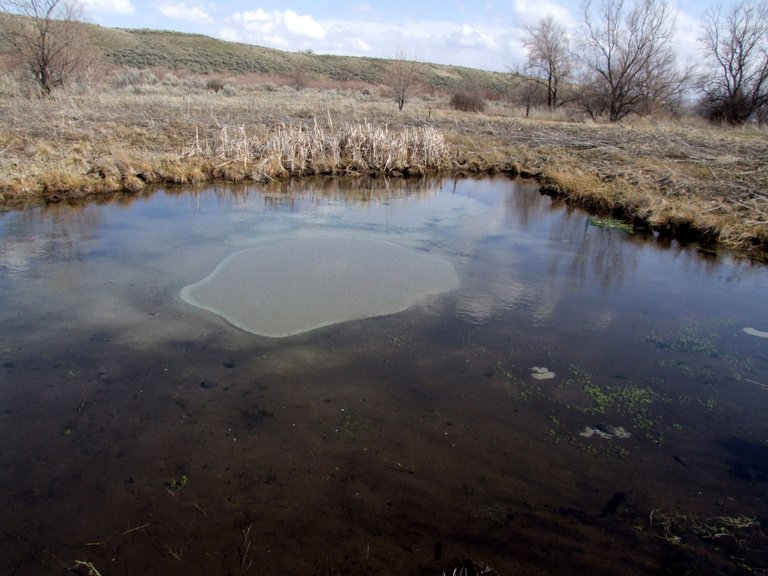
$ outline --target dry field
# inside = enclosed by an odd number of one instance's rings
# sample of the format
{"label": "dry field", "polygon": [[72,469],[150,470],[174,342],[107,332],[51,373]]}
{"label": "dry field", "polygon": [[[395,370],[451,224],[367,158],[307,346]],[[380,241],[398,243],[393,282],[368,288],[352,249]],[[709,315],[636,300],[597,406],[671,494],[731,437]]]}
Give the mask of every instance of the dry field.
{"label": "dry field", "polygon": [[0,205],[9,208],[31,202],[59,202],[115,192],[139,193],[157,183],[199,184],[213,179],[262,181],[311,174],[371,174],[391,177],[465,173],[503,172],[537,177],[546,191],[565,201],[651,229],[663,237],[732,249],[740,254],[764,260],[768,255],[768,132],[755,127],[719,128],[691,121],[641,122],[619,125],[578,122],[541,115],[524,118],[521,110],[504,102],[489,102],[484,114],[456,112],[449,107],[449,96],[419,96],[409,101],[402,112],[375,87],[370,90],[312,89],[299,90],[267,84],[228,86],[218,92],[207,90],[203,81],[120,86],[96,82],[44,99],[21,98],[10,81],[0,81]]}

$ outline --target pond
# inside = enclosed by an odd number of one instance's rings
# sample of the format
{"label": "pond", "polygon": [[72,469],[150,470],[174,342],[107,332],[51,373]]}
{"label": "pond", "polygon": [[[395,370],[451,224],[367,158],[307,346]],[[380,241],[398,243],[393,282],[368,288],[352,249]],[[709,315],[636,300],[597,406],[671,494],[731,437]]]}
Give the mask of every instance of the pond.
{"label": "pond", "polygon": [[40,207],[0,214],[0,574],[60,574],[70,568],[114,574],[453,574],[605,574],[714,573],[768,570],[768,470],[768,268],[656,240],[559,204],[528,183],[502,178],[403,181],[326,179],[158,192],[79,205]]}

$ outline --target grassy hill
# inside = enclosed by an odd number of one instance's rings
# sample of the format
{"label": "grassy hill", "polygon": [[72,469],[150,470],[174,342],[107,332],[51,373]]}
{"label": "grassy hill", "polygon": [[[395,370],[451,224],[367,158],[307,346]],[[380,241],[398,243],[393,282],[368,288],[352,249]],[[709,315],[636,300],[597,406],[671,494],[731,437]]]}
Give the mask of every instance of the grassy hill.
{"label": "grassy hill", "polygon": [[[260,46],[222,41],[204,35],[142,29],[114,29],[90,26],[91,43],[105,62],[118,66],[138,69],[160,67],[175,71],[187,71],[200,74],[226,76],[253,74],[289,77],[301,71],[308,81],[321,83],[346,82],[350,81],[374,84],[383,83],[388,60],[379,58],[340,56],[283,51]],[[420,83],[439,91],[447,92],[470,87],[484,90],[490,94],[502,95],[508,91],[509,79],[507,74],[461,67],[418,62]]]}

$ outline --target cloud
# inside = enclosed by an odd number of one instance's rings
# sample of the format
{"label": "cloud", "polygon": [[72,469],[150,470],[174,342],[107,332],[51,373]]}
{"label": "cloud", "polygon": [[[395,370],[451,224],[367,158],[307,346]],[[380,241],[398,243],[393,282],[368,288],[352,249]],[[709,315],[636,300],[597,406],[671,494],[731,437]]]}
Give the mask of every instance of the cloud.
{"label": "cloud", "polygon": [[205,24],[212,23],[213,20],[206,10],[199,6],[189,5],[184,2],[170,3],[160,4],[158,8],[162,15],[168,18],[189,22]]}
{"label": "cloud", "polygon": [[324,39],[326,36],[326,32],[322,25],[316,21],[310,16],[301,16],[290,10],[286,10],[283,14],[283,20],[289,32],[296,35],[314,39]]}
{"label": "cloud", "polygon": [[280,11],[280,10],[267,11],[261,8],[244,12],[235,12],[226,19],[224,25],[219,32],[220,37],[233,41],[245,41],[285,49],[294,49],[306,47],[314,47],[313,42],[323,41],[327,39],[327,32],[325,26],[309,15],[301,15],[291,10]]}
{"label": "cloud", "polygon": [[674,42],[675,48],[679,62],[683,63],[700,62],[703,56],[700,40],[703,32],[703,26],[701,20],[681,11],[677,11]]}
{"label": "cloud", "polygon": [[131,14],[135,11],[134,7],[129,0],[82,0],[81,4],[86,11],[93,12],[116,14]]}
{"label": "cloud", "polygon": [[454,42],[460,46],[471,47],[478,47],[493,50],[497,48],[498,44],[496,36],[491,32],[482,28],[475,27],[465,24],[457,31],[451,34],[450,37]]}
{"label": "cloud", "polygon": [[288,10],[268,10],[261,8],[232,13],[218,22],[218,36],[229,41],[246,42],[290,50],[310,48],[317,53],[388,57],[393,57],[398,50],[404,50],[413,58],[418,60],[504,71],[514,64],[523,50],[520,41],[522,32],[511,13],[504,19],[489,20],[486,16],[475,14],[468,18],[450,20],[446,17],[420,19],[385,13],[373,8],[376,17],[362,13],[371,7],[367,4],[357,4],[356,9],[335,18],[321,18]]}
{"label": "cloud", "polygon": [[552,16],[558,23],[567,28],[571,27],[575,23],[570,11],[562,5],[544,0],[516,0],[514,4],[514,12],[517,20],[521,27],[525,25],[536,25],[544,16]]}

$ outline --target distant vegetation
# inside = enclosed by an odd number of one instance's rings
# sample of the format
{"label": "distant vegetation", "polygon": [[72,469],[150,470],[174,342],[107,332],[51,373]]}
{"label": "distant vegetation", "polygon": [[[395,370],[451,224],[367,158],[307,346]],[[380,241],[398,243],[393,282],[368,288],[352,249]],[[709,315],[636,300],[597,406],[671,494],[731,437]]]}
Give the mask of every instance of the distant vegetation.
{"label": "distant vegetation", "polygon": [[[302,52],[289,52],[258,46],[227,42],[200,35],[163,31],[109,29],[93,26],[91,30],[91,42],[100,52],[105,63],[127,68],[143,69],[148,68],[163,69],[173,72],[189,72],[206,75],[232,76],[251,75],[288,79],[293,78],[298,70],[303,71],[306,84],[318,86],[329,86],[339,83],[355,83],[359,85],[382,85],[386,79],[387,67],[391,61],[386,59],[327,55]],[[449,93],[469,85],[476,87],[498,97],[508,94],[510,89],[510,78],[508,74],[430,63],[414,62],[421,88]]]}
{"label": "distant vegetation", "polygon": [[[251,45],[227,42],[200,35],[165,31],[114,29],[82,24],[79,19],[80,0],[0,0],[0,58],[26,72],[41,93],[47,94],[76,76],[76,71],[106,67],[237,78],[259,77],[295,87],[387,87],[401,111],[407,99],[418,91],[454,95],[456,109],[481,111],[483,100],[502,98],[524,104],[528,112],[537,107],[553,112],[562,108],[573,114],[588,115],[592,120],[617,122],[632,117],[680,116],[693,111],[713,122],[736,124],[748,122],[760,124],[768,120],[768,2],[764,0],[742,0],[725,11],[715,7],[705,14],[699,42],[703,59],[697,67],[679,63],[674,46],[675,12],[668,0],[587,0],[581,4],[581,26],[571,34],[552,16],[543,17],[536,26],[528,26],[522,40],[528,56],[524,67],[511,74],[413,61],[400,54],[392,60],[324,55],[303,50],[294,53]],[[210,87],[224,89],[223,78],[211,80]]]}

